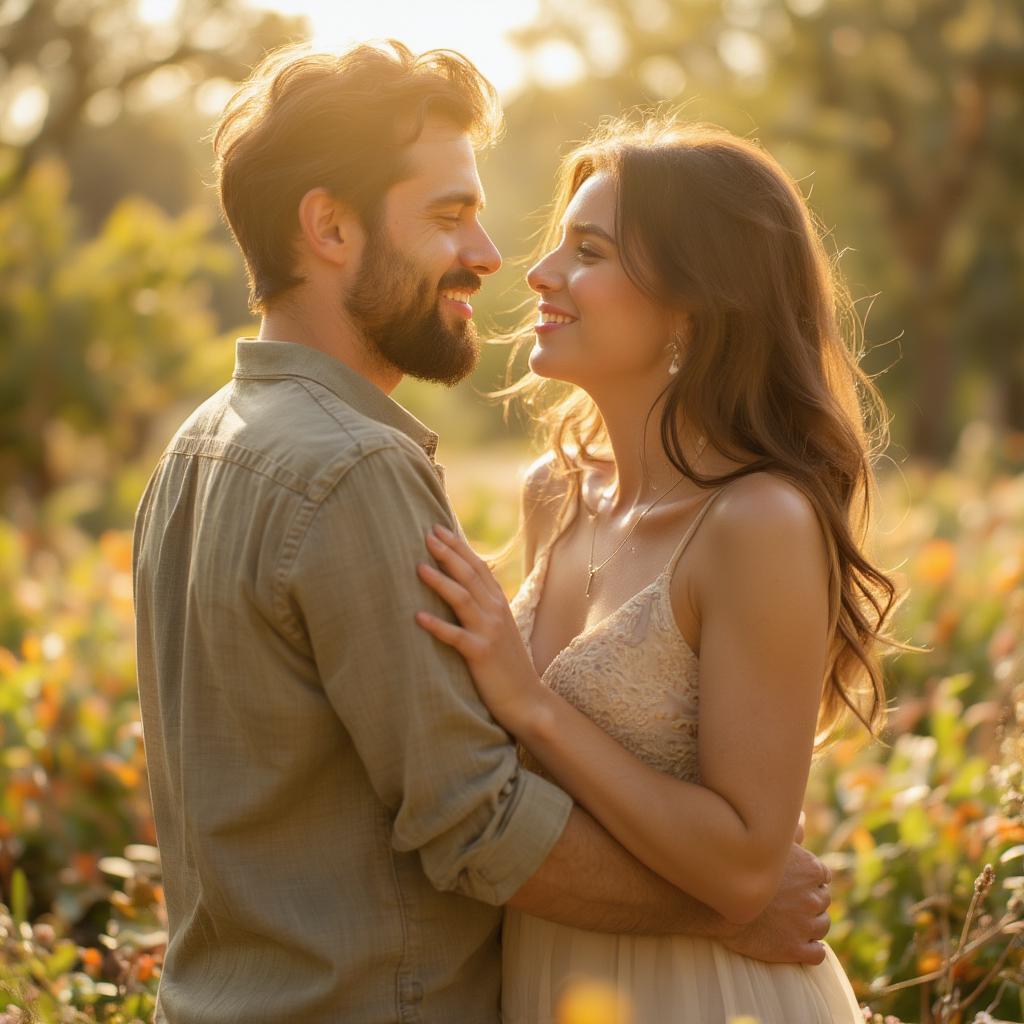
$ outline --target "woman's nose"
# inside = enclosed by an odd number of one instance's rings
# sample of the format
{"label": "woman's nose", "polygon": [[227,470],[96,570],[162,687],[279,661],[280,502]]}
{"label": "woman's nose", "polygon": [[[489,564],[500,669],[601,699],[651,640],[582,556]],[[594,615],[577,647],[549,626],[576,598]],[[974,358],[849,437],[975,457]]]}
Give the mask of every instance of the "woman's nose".
{"label": "woman's nose", "polygon": [[559,288],[560,279],[549,254],[533,265],[527,272],[526,279],[530,288],[539,293]]}

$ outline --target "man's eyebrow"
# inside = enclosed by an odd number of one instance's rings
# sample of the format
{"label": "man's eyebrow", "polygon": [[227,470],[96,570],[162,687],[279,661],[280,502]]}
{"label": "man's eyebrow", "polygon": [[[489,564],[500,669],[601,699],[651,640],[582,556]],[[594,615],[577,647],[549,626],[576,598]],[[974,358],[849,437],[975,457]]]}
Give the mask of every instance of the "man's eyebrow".
{"label": "man's eyebrow", "polygon": [[569,230],[578,234],[591,234],[603,239],[613,246],[617,245],[615,239],[606,231],[597,224],[590,222],[574,222],[569,225]]}
{"label": "man's eyebrow", "polygon": [[454,191],[434,198],[429,203],[427,209],[433,210],[456,205],[476,207],[481,212],[485,207],[485,198],[483,194],[470,191]]}

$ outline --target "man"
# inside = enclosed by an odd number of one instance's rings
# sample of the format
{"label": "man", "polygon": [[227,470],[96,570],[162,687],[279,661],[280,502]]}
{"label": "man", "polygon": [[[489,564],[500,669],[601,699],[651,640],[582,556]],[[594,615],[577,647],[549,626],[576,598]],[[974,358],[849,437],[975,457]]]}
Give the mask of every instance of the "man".
{"label": "man", "polygon": [[493,89],[463,57],[443,50],[417,56],[393,41],[385,47],[359,46],[338,57],[287,51],[267,60],[229,105],[216,136],[221,201],[249,271],[252,305],[263,315],[259,339],[238,339],[233,379],[189,416],[166,448],[138,507],[133,550],[140,696],[153,804],[164,875],[170,933],[155,1019],[170,1024],[423,1021],[491,1024],[498,1019],[502,904],[592,930],[713,934],[742,952],[765,959],[820,962],[827,923],[827,871],[796,845],[785,882],[771,909],[743,930],[731,925],[636,862],[560,789],[519,767],[510,739],[482,707],[462,660],[415,625],[416,609],[448,613],[415,577],[434,521],[457,528],[434,456],[437,437],[387,396],[404,374],[451,384],[468,374],[478,358],[469,299],[501,259],[478,219],[483,202],[474,149],[494,138],[501,119]]}

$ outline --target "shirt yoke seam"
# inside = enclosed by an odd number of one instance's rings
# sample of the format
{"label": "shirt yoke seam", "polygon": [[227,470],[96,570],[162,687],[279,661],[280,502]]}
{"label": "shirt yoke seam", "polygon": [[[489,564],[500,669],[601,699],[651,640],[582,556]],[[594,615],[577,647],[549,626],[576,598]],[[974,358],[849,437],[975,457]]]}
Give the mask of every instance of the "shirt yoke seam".
{"label": "shirt yoke seam", "polygon": [[424,448],[397,427],[379,420],[362,412],[351,405],[320,382],[311,378],[295,377],[298,383],[323,410],[355,442],[359,444],[359,440],[353,431],[351,426],[336,414],[315,390],[308,385],[308,380],[350,408],[358,415],[371,421],[375,426],[383,428],[384,436],[396,447],[402,450],[407,443],[410,452],[417,452],[428,458]]}
{"label": "shirt yoke seam", "polygon": [[220,453],[199,448],[198,444],[212,441],[265,462],[269,466],[298,480],[302,479],[293,471],[269,458],[264,453],[233,442],[218,441],[214,438],[204,438],[193,435],[187,435],[187,439],[196,441],[198,446],[177,447],[175,444],[167,448],[161,459],[167,455],[175,454],[187,457],[197,457],[226,462],[250,471],[300,496],[305,496],[307,488],[290,483],[265,468],[246,460],[234,457],[227,450]]}
{"label": "shirt yoke seam", "polygon": [[371,456],[393,450],[408,459],[411,453],[393,437],[381,437],[373,447],[364,448],[362,442],[356,441],[357,451],[346,456],[339,466],[336,462],[312,482],[310,489],[304,494],[283,540],[273,576],[272,591],[272,605],[285,632],[295,641],[304,645],[305,638],[297,620],[288,608],[285,594],[287,581],[307,537],[315,517],[328,498],[342,482],[351,470]]}

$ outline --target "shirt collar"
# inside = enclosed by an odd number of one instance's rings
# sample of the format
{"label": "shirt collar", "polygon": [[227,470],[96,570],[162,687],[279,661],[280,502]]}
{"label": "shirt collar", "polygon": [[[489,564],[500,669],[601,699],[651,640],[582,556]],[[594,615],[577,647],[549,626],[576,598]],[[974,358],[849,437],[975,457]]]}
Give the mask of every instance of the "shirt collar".
{"label": "shirt collar", "polygon": [[234,378],[251,378],[289,376],[303,377],[318,382],[362,414],[402,431],[422,448],[433,462],[439,437],[404,408],[367,379],[343,362],[325,352],[300,343],[243,337],[236,339]]}

